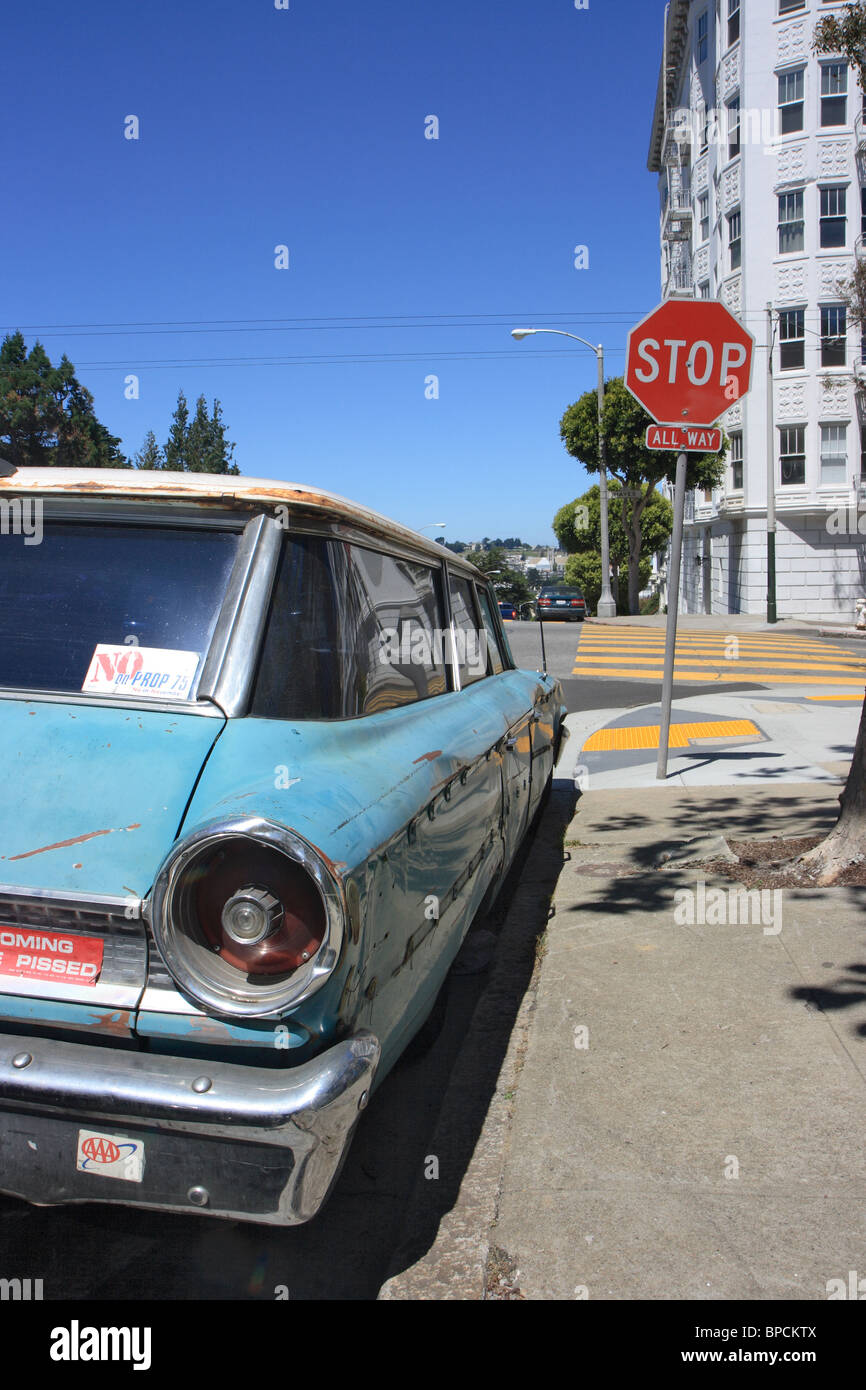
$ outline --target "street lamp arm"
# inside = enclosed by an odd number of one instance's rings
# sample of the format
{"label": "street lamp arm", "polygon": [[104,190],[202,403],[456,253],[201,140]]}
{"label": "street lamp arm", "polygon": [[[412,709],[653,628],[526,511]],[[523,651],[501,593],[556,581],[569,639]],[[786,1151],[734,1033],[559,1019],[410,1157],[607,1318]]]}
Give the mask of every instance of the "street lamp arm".
{"label": "street lamp arm", "polygon": [[528,335],[539,333],[551,333],[560,336],[566,336],[580,342],[591,350],[598,357],[602,355],[603,349],[601,345],[595,345],[584,338],[578,335],[562,330],[555,330],[547,328],[535,328],[531,329],[520,329],[512,330],[512,336],[518,339]]}

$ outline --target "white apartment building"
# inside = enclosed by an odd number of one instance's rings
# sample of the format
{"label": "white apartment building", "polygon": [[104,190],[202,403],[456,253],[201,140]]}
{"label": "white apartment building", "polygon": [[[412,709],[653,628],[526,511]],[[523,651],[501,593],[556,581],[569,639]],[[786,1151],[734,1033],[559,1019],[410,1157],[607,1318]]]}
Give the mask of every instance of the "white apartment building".
{"label": "white apartment building", "polygon": [[[866,135],[857,73],[840,57],[817,55],[812,48],[815,27],[823,15],[842,13],[844,6],[824,0],[671,0],[665,11],[664,47],[647,167],[658,174],[663,294],[720,298],[756,337],[751,391],[721,419],[731,441],[725,480],[716,491],[687,493],[680,603],[686,612],[766,612],[768,459],[771,454],[776,513],[777,616],[820,616],[853,619],[855,599],[866,594],[866,534],[857,533],[857,503],[866,533],[860,478],[866,446],[856,377],[866,359],[866,339],[851,322],[839,285],[851,276],[856,258],[866,254]],[[772,379],[768,373],[768,342],[772,342]]]}

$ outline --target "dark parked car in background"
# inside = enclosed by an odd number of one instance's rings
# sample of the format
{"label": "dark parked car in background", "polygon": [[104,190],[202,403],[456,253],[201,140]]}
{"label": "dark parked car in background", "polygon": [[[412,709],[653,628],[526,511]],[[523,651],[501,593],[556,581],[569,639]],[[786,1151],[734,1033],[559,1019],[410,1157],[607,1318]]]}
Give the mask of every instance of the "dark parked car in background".
{"label": "dark parked car in background", "polygon": [[545,586],[540,592],[538,600],[538,614],[540,620],[555,619],[570,621],[582,621],[587,615],[587,605],[582,591],[575,587]]}
{"label": "dark parked car in background", "polygon": [[501,617],[505,620],[516,620],[518,616],[517,608],[513,603],[504,601],[499,601],[498,606]]}

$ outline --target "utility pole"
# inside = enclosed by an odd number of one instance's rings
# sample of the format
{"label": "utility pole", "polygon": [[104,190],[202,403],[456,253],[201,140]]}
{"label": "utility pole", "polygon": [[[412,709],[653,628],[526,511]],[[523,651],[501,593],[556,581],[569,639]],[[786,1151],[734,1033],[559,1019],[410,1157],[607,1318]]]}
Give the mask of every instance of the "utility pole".
{"label": "utility pole", "polygon": [[775,492],[774,401],[773,357],[774,331],[772,305],[767,302],[767,374],[766,383],[767,397],[766,416],[767,438],[767,472],[766,476],[767,496],[767,623],[777,622],[776,587],[776,562],[775,543],[776,537]]}

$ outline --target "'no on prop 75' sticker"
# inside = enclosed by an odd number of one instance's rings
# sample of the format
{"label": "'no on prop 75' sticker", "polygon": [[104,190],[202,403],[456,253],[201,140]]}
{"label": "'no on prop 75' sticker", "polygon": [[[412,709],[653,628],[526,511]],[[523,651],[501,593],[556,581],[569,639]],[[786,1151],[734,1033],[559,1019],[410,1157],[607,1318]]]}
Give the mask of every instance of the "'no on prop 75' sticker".
{"label": "'no on prop 75' sticker", "polygon": [[134,646],[117,646],[97,644],[81,692],[100,694],[118,693],[166,699],[189,699],[199,660],[199,653]]}

